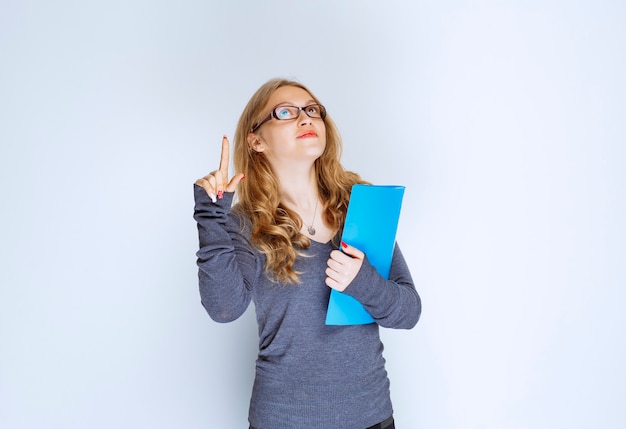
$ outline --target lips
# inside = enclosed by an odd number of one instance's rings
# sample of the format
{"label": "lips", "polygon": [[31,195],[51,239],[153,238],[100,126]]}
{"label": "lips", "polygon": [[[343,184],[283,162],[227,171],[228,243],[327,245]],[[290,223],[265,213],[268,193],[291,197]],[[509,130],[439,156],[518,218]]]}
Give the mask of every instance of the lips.
{"label": "lips", "polygon": [[307,130],[297,135],[297,138],[305,138],[316,137],[318,136],[316,132],[311,130]]}

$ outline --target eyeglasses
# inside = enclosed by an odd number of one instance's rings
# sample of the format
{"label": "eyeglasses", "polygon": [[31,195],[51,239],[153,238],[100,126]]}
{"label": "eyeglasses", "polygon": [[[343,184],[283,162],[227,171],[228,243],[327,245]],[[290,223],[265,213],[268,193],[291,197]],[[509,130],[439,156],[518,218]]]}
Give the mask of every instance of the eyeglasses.
{"label": "eyeglasses", "polygon": [[298,119],[302,110],[309,118],[324,119],[326,116],[326,110],[324,106],[320,104],[311,104],[303,107],[299,107],[290,105],[283,105],[275,107],[270,114],[257,125],[251,129],[251,133],[257,130],[265,123],[269,121],[273,118],[282,121]]}

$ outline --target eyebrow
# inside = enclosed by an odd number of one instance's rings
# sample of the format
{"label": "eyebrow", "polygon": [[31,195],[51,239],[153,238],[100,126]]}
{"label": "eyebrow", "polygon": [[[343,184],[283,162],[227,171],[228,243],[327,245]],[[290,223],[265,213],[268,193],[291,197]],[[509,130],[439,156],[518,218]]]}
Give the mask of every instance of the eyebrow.
{"label": "eyebrow", "polygon": [[[282,102],[274,106],[274,108],[282,106],[286,106],[286,105],[290,106],[294,106],[299,107],[294,104],[290,102],[284,101],[286,102]],[[311,100],[306,101],[304,106],[302,107],[305,107],[312,104],[317,104],[319,103],[314,100],[310,99]]]}

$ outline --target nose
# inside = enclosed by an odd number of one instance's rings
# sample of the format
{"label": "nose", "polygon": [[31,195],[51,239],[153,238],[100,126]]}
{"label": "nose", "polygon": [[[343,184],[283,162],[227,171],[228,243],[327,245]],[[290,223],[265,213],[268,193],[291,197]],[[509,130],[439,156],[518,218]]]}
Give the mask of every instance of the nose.
{"label": "nose", "polygon": [[312,118],[307,115],[303,109],[302,108],[299,112],[299,115],[298,120],[300,125],[312,124]]}

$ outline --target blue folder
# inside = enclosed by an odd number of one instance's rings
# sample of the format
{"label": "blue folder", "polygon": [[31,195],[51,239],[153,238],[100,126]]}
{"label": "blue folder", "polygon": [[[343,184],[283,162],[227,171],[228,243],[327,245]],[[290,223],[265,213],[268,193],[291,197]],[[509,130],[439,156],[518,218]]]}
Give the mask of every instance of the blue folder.
{"label": "blue folder", "polygon": [[[405,186],[397,186],[363,185],[357,183],[352,189],[342,236],[342,241],[364,252],[370,262],[382,277],[388,279],[395,243],[395,239]],[[326,319],[326,325],[352,325],[373,323],[374,319],[357,300],[350,296],[332,289],[330,297]]]}

